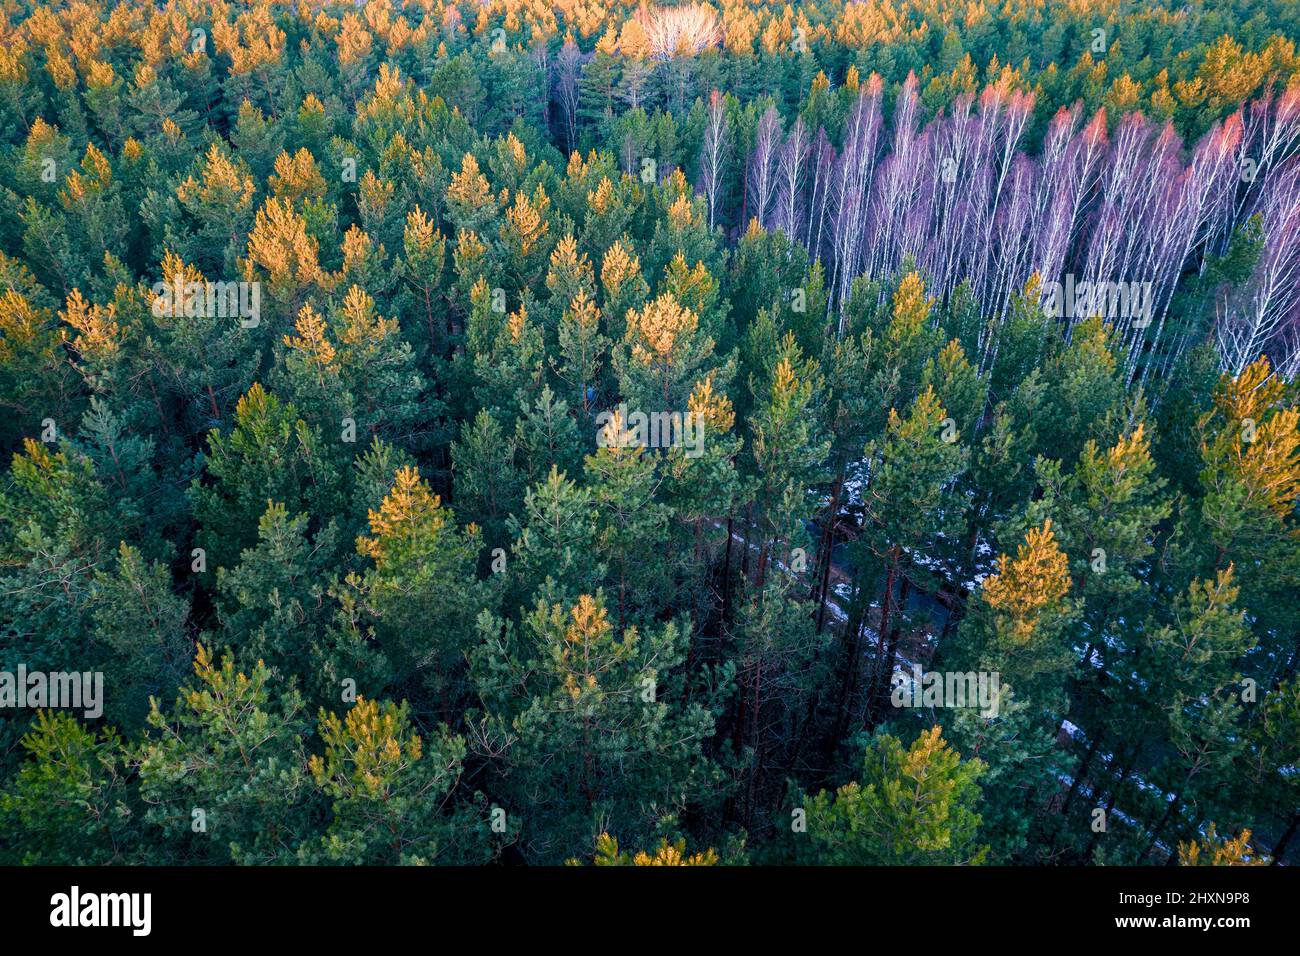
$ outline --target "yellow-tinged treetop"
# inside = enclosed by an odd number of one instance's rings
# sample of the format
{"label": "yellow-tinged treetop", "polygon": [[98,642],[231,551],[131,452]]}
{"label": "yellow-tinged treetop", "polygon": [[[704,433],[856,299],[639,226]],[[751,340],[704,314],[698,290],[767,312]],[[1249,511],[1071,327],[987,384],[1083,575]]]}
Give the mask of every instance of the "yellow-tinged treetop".
{"label": "yellow-tinged treetop", "polygon": [[720,432],[728,432],[734,424],[735,414],[732,404],[725,394],[714,390],[712,374],[696,384],[688,400],[688,409],[691,414],[700,415],[710,429]]}
{"label": "yellow-tinged treetop", "polygon": [[332,713],[321,715],[320,731],[327,748],[324,757],[313,754],[307,765],[317,785],[323,785],[328,779],[343,776],[373,796],[381,795],[394,774],[420,759],[422,752],[422,739],[408,730],[400,708],[389,705],[381,707],[377,702],[359,697],[342,719]]}
{"label": "yellow-tinged treetop", "polygon": [[692,310],[681,305],[672,293],[665,292],[649,303],[641,310],[628,309],[626,340],[632,344],[632,354],[641,363],[649,365],[657,361],[665,361],[672,355],[675,344],[681,336],[691,334],[698,326],[698,318]]}
{"label": "yellow-tinged treetop", "polygon": [[607,249],[601,265],[601,281],[607,296],[617,296],[627,281],[640,272],[639,258],[632,254],[622,240],[617,240]]}
{"label": "yellow-tinged treetop", "polygon": [[1208,825],[1205,835],[1199,839],[1178,843],[1178,863],[1183,866],[1258,866],[1271,864],[1271,857],[1251,849],[1250,840],[1252,833],[1251,829],[1243,829],[1236,838],[1221,837],[1217,834],[1215,822]]}
{"label": "yellow-tinged treetop", "polygon": [[891,338],[896,340],[909,338],[922,329],[928,320],[933,299],[926,297],[924,283],[919,272],[911,271],[903,278],[894,293],[892,300],[893,318],[890,329]]}
{"label": "yellow-tinged treetop", "polygon": [[[718,853],[710,848],[701,853],[687,854],[684,839],[670,844],[665,837],[652,854],[642,851],[632,854],[620,851],[617,839],[607,833],[601,833],[597,840],[593,863],[597,866],[705,866],[717,865]],[[567,860],[569,865],[582,865],[578,859]]]}
{"label": "yellow-tinged treetop", "polygon": [[1225,375],[1218,384],[1214,397],[1215,409],[1203,418],[1202,427],[1220,415],[1217,430],[1202,439],[1202,457],[1209,464],[1228,464],[1250,493],[1278,516],[1284,518],[1292,512],[1300,495],[1300,409],[1281,406],[1286,386],[1272,371],[1268,359],[1262,355],[1235,378]]}
{"label": "yellow-tinged treetop", "polygon": [[357,542],[359,552],[374,559],[377,565],[382,565],[396,545],[412,541],[419,536],[436,532],[446,523],[446,514],[441,508],[440,496],[432,492],[427,482],[421,479],[417,467],[405,466],[397,470],[393,486],[377,510],[369,509],[368,516],[372,538],[360,536]]}
{"label": "yellow-tinged treetop", "polygon": [[996,572],[985,579],[982,590],[983,598],[989,606],[1006,613],[1011,618],[1013,630],[1017,637],[1027,638],[1032,631],[1039,612],[1065,597],[1070,589],[1067,557],[1060,549],[1051,526],[1051,519],[1047,519],[1041,528],[1029,529],[1014,558],[1004,554],[998,558]]}
{"label": "yellow-tinged treetop", "polygon": [[285,345],[303,354],[311,364],[322,367],[328,367],[333,363],[336,353],[326,333],[326,325],[322,316],[309,304],[305,304],[300,310],[295,323],[295,335],[284,335],[283,340]]}

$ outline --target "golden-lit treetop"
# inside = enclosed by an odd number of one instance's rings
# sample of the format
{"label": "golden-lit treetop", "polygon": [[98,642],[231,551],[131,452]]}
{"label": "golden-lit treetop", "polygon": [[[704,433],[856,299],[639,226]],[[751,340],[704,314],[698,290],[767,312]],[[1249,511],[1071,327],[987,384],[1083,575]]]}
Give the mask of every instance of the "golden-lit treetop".
{"label": "golden-lit treetop", "polygon": [[1051,520],[1047,519],[1042,527],[1030,529],[1014,558],[1004,554],[998,557],[996,571],[983,581],[982,598],[990,607],[1008,614],[1015,635],[1026,638],[1032,630],[1039,612],[1065,597],[1070,589],[1067,557],[1060,549],[1051,526]]}
{"label": "golden-lit treetop", "polygon": [[729,431],[735,423],[735,412],[730,399],[723,393],[714,390],[713,376],[710,375],[696,385],[688,400],[688,412],[701,416],[710,430],[721,432]]}
{"label": "golden-lit treetop", "polygon": [[328,285],[327,277],[319,265],[317,240],[309,235],[305,221],[296,213],[288,200],[273,196],[258,210],[248,242],[249,263],[266,270],[274,286],[281,286],[290,291],[295,291],[294,286],[314,283]]}
{"label": "golden-lit treetop", "polygon": [[1242,485],[1253,500],[1283,518],[1291,514],[1300,495],[1300,408],[1282,406],[1286,385],[1272,373],[1267,357],[1261,356],[1235,378],[1225,375],[1216,388],[1214,399],[1215,409],[1202,418],[1202,456],[1207,464],[1206,478],[1212,482],[1225,472]]}
{"label": "golden-lit treetop", "polygon": [[65,309],[59,313],[61,319],[77,333],[71,340],[72,347],[82,355],[95,355],[103,357],[116,351],[120,345],[121,329],[117,321],[115,303],[93,304],[87,301],[78,289],[73,289],[67,298]]}
{"label": "golden-lit treetop", "polygon": [[546,211],[549,206],[549,199],[539,185],[531,198],[523,192],[516,193],[513,205],[507,210],[506,221],[501,228],[502,239],[509,238],[518,243],[519,253],[524,256],[528,255],[547,233],[549,225],[545,218]]}
{"label": "golden-lit treetop", "polygon": [[452,176],[447,192],[448,200],[469,209],[480,208],[491,202],[491,190],[486,178],[482,173],[476,158],[467,151],[462,158],[461,169]]}
{"label": "golden-lit treetop", "polygon": [[601,267],[601,282],[607,296],[616,297],[627,281],[640,273],[640,265],[638,257],[631,253],[626,244],[620,240],[615,242],[606,250]]}
{"label": "golden-lit treetop", "polygon": [[326,324],[321,315],[309,304],[305,304],[301,309],[295,322],[295,334],[283,336],[284,344],[302,354],[312,366],[323,368],[328,367],[334,362],[336,353],[326,333]]}
{"label": "golden-lit treetop", "polygon": [[256,186],[252,177],[238,167],[228,156],[219,143],[213,143],[208,149],[202,160],[198,179],[193,175],[188,176],[177,188],[176,193],[179,200],[185,205],[201,205],[229,210],[233,216],[251,210],[256,192]]}
{"label": "golden-lit treetop", "polygon": [[627,326],[626,339],[632,346],[632,356],[645,365],[669,360],[673,353],[675,343],[683,336],[694,332],[698,326],[698,318],[692,310],[681,305],[672,293],[663,293],[640,310],[630,309],[627,314]]}
{"label": "golden-lit treetop", "polygon": [[[669,843],[665,837],[651,854],[641,850],[633,854],[620,851],[617,839],[606,833],[602,833],[597,840],[593,863],[597,866],[705,866],[717,865],[718,853],[710,848],[701,853],[687,854],[685,840]],[[571,865],[580,861],[570,860]]]}
{"label": "golden-lit treetop", "polygon": [[1217,833],[1215,822],[1210,822],[1202,838],[1178,843],[1178,863],[1183,866],[1263,866],[1272,863],[1270,856],[1252,849],[1250,842],[1252,833],[1251,829],[1243,829],[1237,837],[1220,837]]}
{"label": "golden-lit treetop", "polygon": [[320,199],[326,194],[326,184],[313,156],[307,149],[300,149],[291,156],[288,152],[282,152],[275,161],[274,172],[268,178],[268,184],[274,196],[287,198],[293,201],[304,199]]}
{"label": "golden-lit treetop", "polygon": [[368,512],[371,537],[358,537],[358,552],[374,559],[377,567],[382,568],[390,553],[420,538],[436,533],[446,523],[446,514],[441,508],[440,498],[420,476],[417,467],[404,466],[397,470],[393,486],[377,510],[372,509]]}

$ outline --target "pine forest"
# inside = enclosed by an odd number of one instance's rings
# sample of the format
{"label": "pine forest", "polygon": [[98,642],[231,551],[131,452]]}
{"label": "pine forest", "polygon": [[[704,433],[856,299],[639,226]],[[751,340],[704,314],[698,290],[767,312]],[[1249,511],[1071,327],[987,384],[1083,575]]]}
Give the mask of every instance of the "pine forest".
{"label": "pine forest", "polygon": [[623,0],[0,0],[0,865],[791,865],[1182,866],[1300,864],[1300,3],[1289,0],[725,0],[628,4]]}

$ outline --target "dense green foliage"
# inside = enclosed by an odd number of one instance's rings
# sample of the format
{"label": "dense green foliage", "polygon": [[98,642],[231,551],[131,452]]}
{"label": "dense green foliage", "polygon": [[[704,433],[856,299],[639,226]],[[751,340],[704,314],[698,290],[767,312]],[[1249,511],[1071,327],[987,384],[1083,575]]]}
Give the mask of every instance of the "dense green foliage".
{"label": "dense green foliage", "polygon": [[[1035,275],[1003,314],[983,314],[965,286],[937,296],[914,261],[837,299],[824,262],[782,231],[753,222],[745,166],[768,105],[841,143],[858,90],[874,80],[895,93],[914,72],[927,112],[988,86],[1034,92],[1030,150],[1061,106],[1166,119],[1190,142],[1252,98],[1297,84],[1300,6],[1280,0],[1165,6],[1075,2],[721,4],[705,43],[664,49],[645,13],[603,3],[201,4],[86,3],[40,8],[5,2],[0,28],[0,670],[102,672],[104,713],[0,709],[0,863],[855,863],[888,864],[1237,862],[1293,852],[1300,800],[1300,395],[1264,359],[1225,374],[1203,327],[1169,376],[1134,385],[1118,335],[1097,316],[1068,327],[1043,314]],[[1253,273],[1262,243],[1252,220],[1204,275],[1184,280],[1173,311],[1188,330]],[[896,705],[897,676],[912,669],[998,675],[992,708]],[[635,413],[695,415],[701,442],[627,443]],[[722,108],[728,143],[716,191],[700,182],[713,102]],[[201,293],[216,283],[243,283],[219,315]]]}

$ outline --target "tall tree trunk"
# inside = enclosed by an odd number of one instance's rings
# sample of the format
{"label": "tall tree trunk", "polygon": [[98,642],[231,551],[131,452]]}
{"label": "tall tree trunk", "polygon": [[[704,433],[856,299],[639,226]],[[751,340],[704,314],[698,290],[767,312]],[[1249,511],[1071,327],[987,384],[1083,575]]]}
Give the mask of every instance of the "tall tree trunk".
{"label": "tall tree trunk", "polygon": [[727,519],[726,529],[727,533],[727,539],[724,558],[722,616],[724,622],[728,619],[730,608],[730,593],[731,589],[730,570],[733,536],[733,516],[729,513]]}
{"label": "tall tree trunk", "polygon": [[1159,838],[1175,814],[1181,802],[1182,794],[1181,789],[1169,803],[1168,807],[1157,825],[1153,829],[1150,841],[1138,860],[1139,864],[1146,860],[1159,843]]}
{"label": "tall tree trunk", "polygon": [[904,572],[900,586],[900,595],[891,630],[885,657],[885,665],[879,672],[876,679],[873,695],[873,714],[877,719],[884,712],[885,702],[889,698],[893,672],[897,664],[901,625],[901,620],[905,611],[910,589],[910,579]]}
{"label": "tall tree trunk", "polygon": [[831,499],[818,545],[817,560],[818,579],[814,586],[813,591],[818,603],[817,616],[817,634],[821,633],[824,627],[825,615],[825,608],[828,592],[834,545],[834,526],[839,507],[839,500],[842,492],[845,467],[841,458],[832,490]]}
{"label": "tall tree trunk", "polygon": [[753,506],[752,503],[746,508],[745,532],[742,536],[743,545],[742,549],[741,572],[742,578],[747,581],[749,580],[749,569],[750,537],[752,533],[753,521]]}
{"label": "tall tree trunk", "polygon": [[842,737],[847,728],[849,715],[856,686],[861,648],[862,633],[866,620],[865,600],[859,587],[853,602],[855,610],[851,612],[845,626],[843,643],[847,650],[848,658],[844,677],[841,685],[834,727],[833,738],[829,743],[828,756],[833,753],[835,746]]}
{"label": "tall tree trunk", "polygon": [[758,782],[762,767],[763,742],[760,737],[761,690],[763,671],[763,660],[760,655],[756,664],[752,690],[752,700],[750,718],[750,744],[753,754],[753,763],[747,788],[746,811],[746,823],[752,823]]}
{"label": "tall tree trunk", "polygon": [[1069,791],[1061,809],[1062,816],[1067,814],[1075,795],[1078,791],[1082,782],[1086,779],[1090,769],[1092,761],[1105,735],[1104,730],[1096,734],[1092,742],[1081,761],[1077,769]]}
{"label": "tall tree trunk", "polygon": [[1272,865],[1279,865],[1286,853],[1290,843],[1300,825],[1300,811],[1293,812],[1287,828],[1274,846],[1273,853]]}
{"label": "tall tree trunk", "polygon": [[898,567],[898,545],[889,548],[889,558],[885,584],[882,597],[878,636],[872,685],[873,691],[879,679],[880,673],[884,665],[885,646],[891,623],[893,593]]}
{"label": "tall tree trunk", "polygon": [[820,581],[813,587],[818,601],[816,624],[816,633],[821,634],[824,629],[831,568],[831,559],[829,551],[820,572]]}
{"label": "tall tree trunk", "polygon": [[[1136,757],[1137,747],[1132,750],[1132,756],[1126,759],[1115,782],[1111,787],[1107,802],[1104,808],[1105,818],[1109,826],[1109,819],[1117,799],[1120,788],[1128,777]],[[1099,832],[1093,831],[1088,845],[1085,851],[1085,862],[1090,859],[1100,838]]]}

